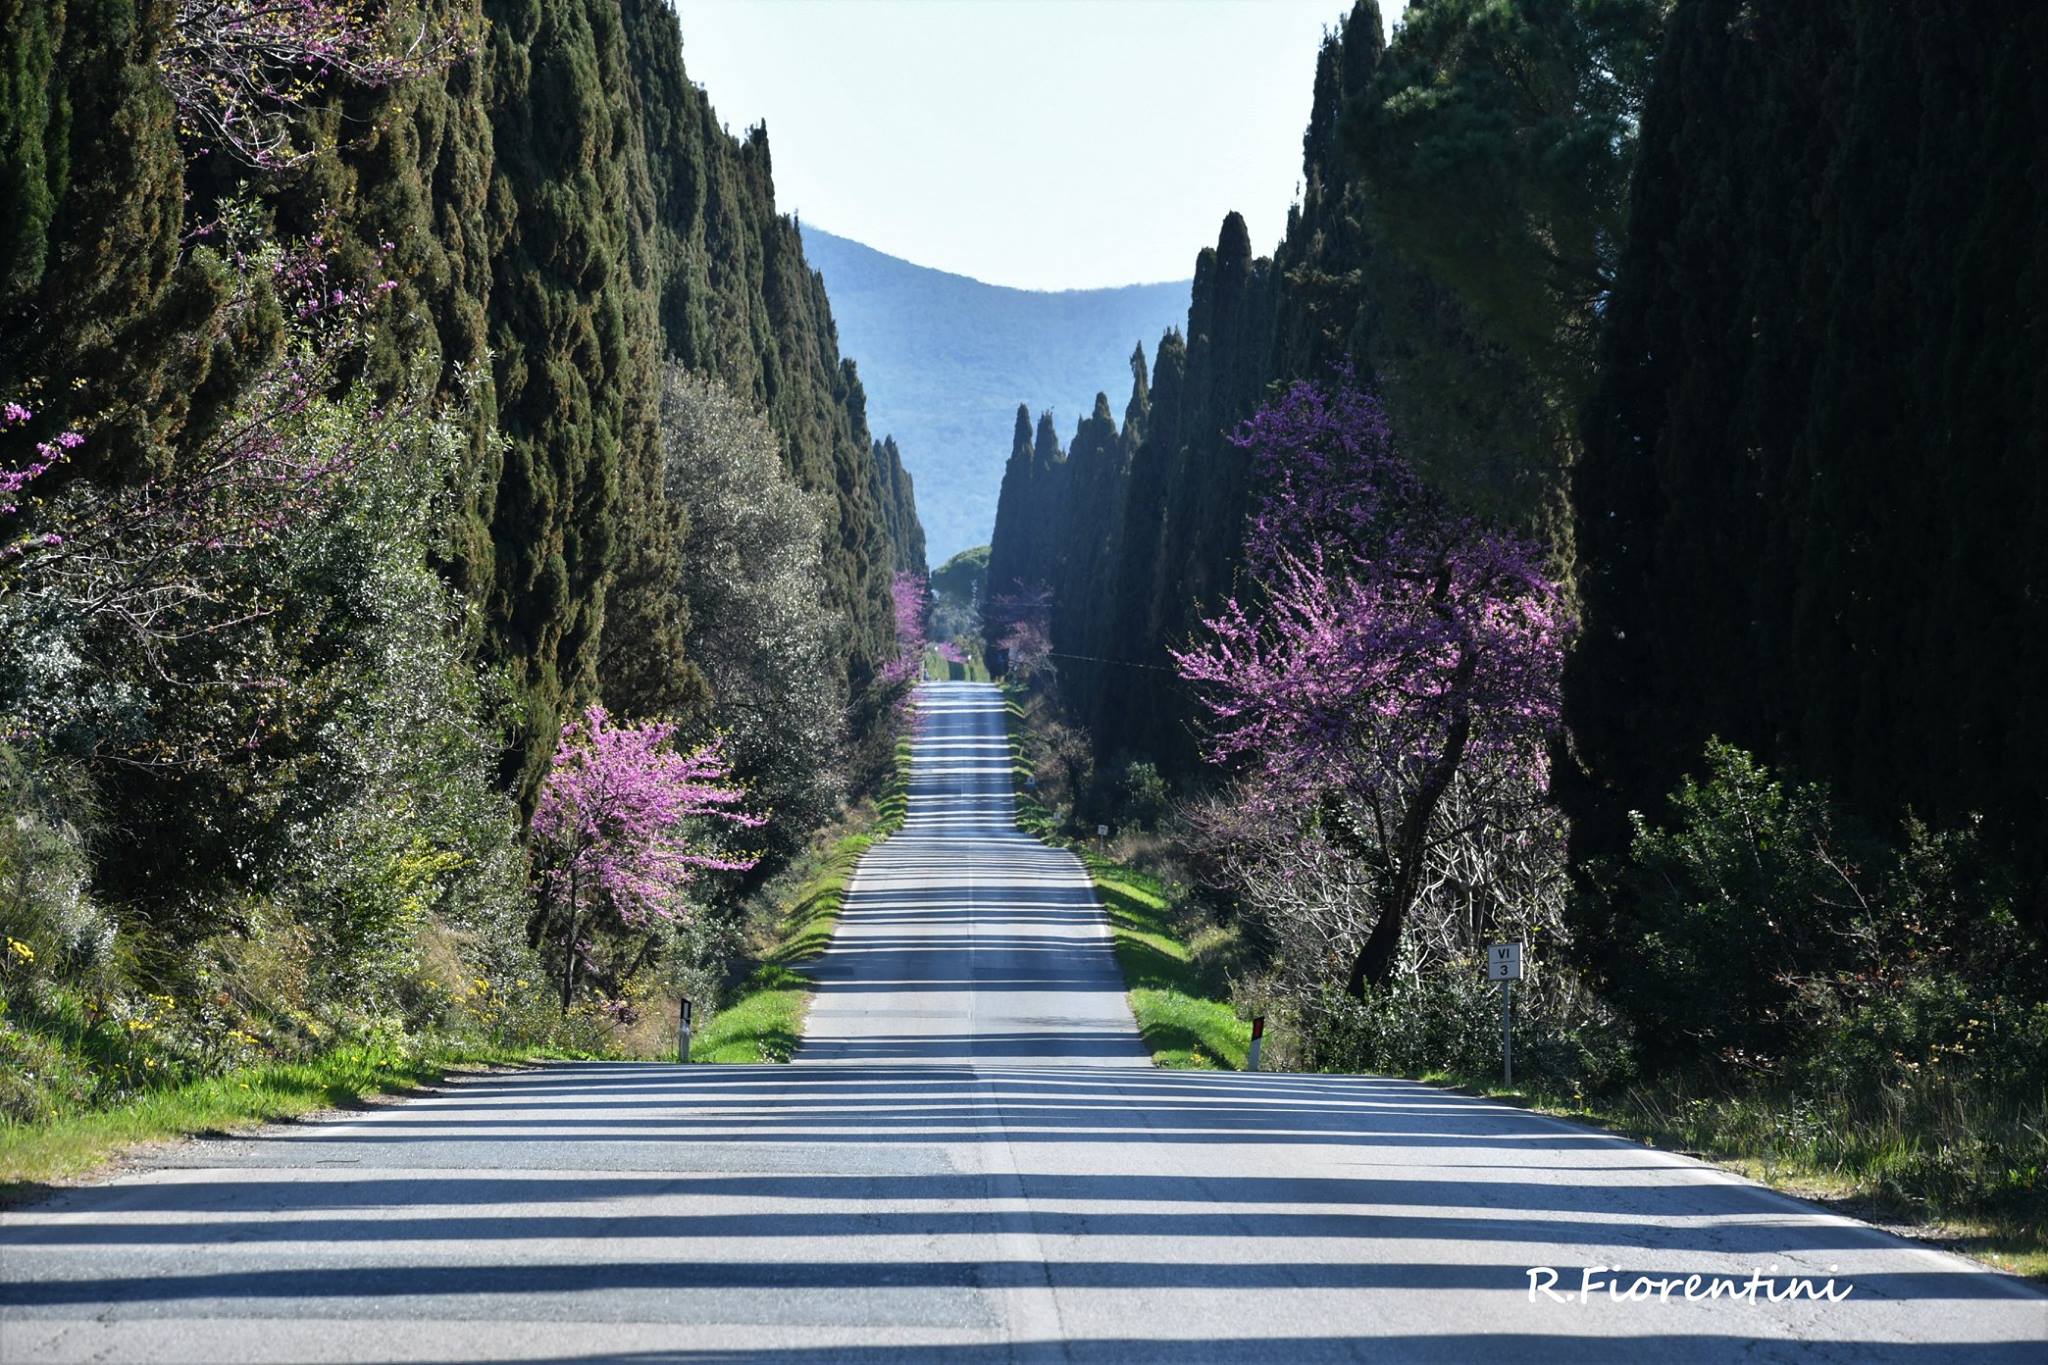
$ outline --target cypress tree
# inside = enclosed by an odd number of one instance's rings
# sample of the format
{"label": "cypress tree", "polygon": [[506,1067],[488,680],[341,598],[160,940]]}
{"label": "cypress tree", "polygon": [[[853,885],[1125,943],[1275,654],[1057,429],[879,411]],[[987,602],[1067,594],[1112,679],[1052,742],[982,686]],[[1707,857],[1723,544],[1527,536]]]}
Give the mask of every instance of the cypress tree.
{"label": "cypress tree", "polygon": [[916,512],[913,482],[892,435],[873,444],[873,498],[880,512],[891,551],[891,562],[895,570],[923,575],[927,572],[924,532]]}
{"label": "cypress tree", "polygon": [[6,64],[0,95],[0,173],[8,176],[8,222],[0,239],[0,395],[31,402],[48,426],[84,428],[92,437],[59,475],[126,479],[169,467],[181,437],[206,430],[249,375],[275,353],[280,320],[260,290],[249,306],[229,309],[238,280],[210,248],[185,249],[184,172],[173,108],[155,68],[171,7],[128,0],[8,0],[0,13],[0,57]]}
{"label": "cypress tree", "polygon": [[1804,776],[1826,780],[1854,811],[1882,824],[1911,811],[1942,826],[1983,814],[1987,836],[2040,886],[2048,861],[2048,729],[2019,701],[2045,685],[2041,435],[2048,383],[2040,365],[2048,252],[2034,229],[2048,192],[2030,169],[2048,134],[2048,100],[2029,73],[2048,57],[2048,19],[1947,2],[1900,13],[1838,0],[1760,13],[1729,0],[1687,0],[1676,8],[1645,111],[1630,229],[1574,495],[1587,629],[1567,676],[1567,717],[1580,767],[1561,770],[1580,859],[1621,848],[1628,809],[1653,811],[1716,735]]}
{"label": "cypress tree", "polygon": [[653,446],[654,321],[643,242],[646,188],[632,165],[640,150],[618,8],[598,0],[493,1],[488,5],[495,159],[490,195],[491,216],[497,226],[489,318],[503,455],[490,526],[496,552],[485,612],[495,653],[515,663],[524,701],[521,738],[506,775],[530,792],[545,767],[564,710],[576,697],[593,695],[605,594],[627,509],[618,496],[629,469],[640,489],[657,458]]}
{"label": "cypress tree", "polygon": [[[990,547],[986,590],[991,604],[1029,585],[1030,542],[1039,530],[1032,522],[1033,430],[1028,406],[1020,404],[1016,413],[1012,446],[999,490],[997,514]],[[987,644],[996,648],[1004,624],[990,613],[984,621],[990,632]]]}

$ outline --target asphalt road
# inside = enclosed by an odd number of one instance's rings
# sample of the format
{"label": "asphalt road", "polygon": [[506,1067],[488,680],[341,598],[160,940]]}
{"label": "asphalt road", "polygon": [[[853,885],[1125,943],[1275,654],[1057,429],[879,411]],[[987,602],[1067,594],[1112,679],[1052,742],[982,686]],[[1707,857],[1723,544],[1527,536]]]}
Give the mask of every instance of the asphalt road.
{"label": "asphalt road", "polygon": [[865,856],[848,891],[834,940],[813,974],[817,984],[797,1062],[1036,1063],[1149,1066],[1110,947],[1107,925],[1080,861],[1016,830],[1011,761],[1001,693],[987,684],[933,683],[920,688],[905,828]]}
{"label": "asphalt road", "polygon": [[[1543,1361],[2026,1361],[2048,1360],[2048,1298],[2001,1276],[1670,1155],[1504,1106],[1376,1078],[1158,1072],[1142,1064],[1095,919],[1067,861],[1022,847],[1005,831],[992,694],[954,684],[929,689],[910,828],[871,855],[823,977],[812,1036],[795,1066],[564,1065],[460,1080],[401,1105],[178,1148],[156,1168],[70,1191],[0,1219],[0,1361],[546,1360],[882,1362]],[[1665,1300],[1530,1301],[1530,1267],[1557,1268],[1556,1290],[1576,1289],[1586,1266],[1677,1282]],[[1752,1273],[1833,1281],[1846,1301],[1684,1300],[1685,1276],[1749,1284]]]}

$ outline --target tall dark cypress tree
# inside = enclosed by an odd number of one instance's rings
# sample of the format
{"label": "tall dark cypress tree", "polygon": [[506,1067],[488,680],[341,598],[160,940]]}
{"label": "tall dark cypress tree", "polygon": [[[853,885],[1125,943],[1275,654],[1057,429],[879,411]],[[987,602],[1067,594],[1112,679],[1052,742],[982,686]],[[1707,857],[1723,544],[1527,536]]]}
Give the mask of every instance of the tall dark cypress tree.
{"label": "tall dark cypress tree", "polygon": [[[1012,446],[999,490],[997,514],[990,547],[986,585],[987,601],[993,606],[1028,586],[1033,556],[1032,543],[1041,530],[1032,522],[1033,434],[1029,407],[1020,403],[1016,413]],[[984,624],[988,632],[987,643],[992,650],[998,647],[1007,624],[995,610],[985,612]]]}
{"label": "tall dark cypress tree", "polygon": [[916,512],[913,481],[892,434],[873,444],[873,494],[891,550],[891,564],[896,571],[924,575],[927,570],[924,532]]}
{"label": "tall dark cypress tree", "polygon": [[1057,536],[1048,579],[1053,590],[1052,638],[1061,655],[1064,701],[1078,716],[1091,715],[1103,685],[1102,622],[1109,590],[1109,563],[1120,537],[1124,488],[1128,477],[1122,440],[1106,395],[1098,393],[1091,414],[1079,422],[1068,448],[1061,505],[1048,510],[1049,526]]}
{"label": "tall dark cypress tree", "polygon": [[1158,627],[1151,613],[1154,577],[1161,557],[1171,469],[1177,459],[1181,437],[1180,419],[1186,349],[1180,332],[1169,329],[1156,346],[1147,389],[1141,436],[1132,450],[1123,501],[1120,543],[1104,613],[1107,656],[1117,662],[1105,676],[1093,727],[1097,742],[1106,749],[1161,753],[1173,745],[1175,732],[1161,718],[1171,714],[1177,699]]}
{"label": "tall dark cypress tree", "polygon": [[1575,494],[1586,633],[1567,675],[1567,716],[1579,765],[1560,770],[1580,858],[1620,849],[1628,809],[1654,811],[1712,734],[1745,746],[1775,765],[1828,781],[1855,810],[1883,824],[1911,810],[1942,825],[1982,812],[1992,841],[2038,880],[2048,866],[2048,729],[2022,701],[2048,686],[2044,470],[2038,457],[2048,399],[2041,330],[2048,308],[2048,245],[2023,225],[2048,211],[2048,189],[2032,171],[2048,135],[2048,99],[2031,75],[2048,57],[2048,17],[1947,2],[1900,10],[1840,0],[1760,11],[1730,0],[1687,0],[1677,7],[1645,112],[1630,234]]}
{"label": "tall dark cypress tree", "polygon": [[228,308],[237,288],[233,274],[210,248],[185,249],[184,168],[172,105],[155,68],[172,7],[143,0],[8,0],[0,6],[0,166],[8,223],[0,229],[0,393],[38,408],[47,426],[79,426],[92,437],[58,475],[124,479],[169,467],[186,433],[206,430],[249,375],[275,353],[281,319],[259,294],[250,307]]}
{"label": "tall dark cypress tree", "polygon": [[523,735],[507,774],[530,792],[546,762],[564,711],[577,697],[594,695],[605,591],[619,546],[622,479],[646,488],[645,471],[653,461],[655,348],[652,283],[642,240],[649,209],[625,43],[617,6],[601,0],[494,0],[488,5],[495,161],[489,204],[497,230],[489,318],[503,452],[491,523],[495,554],[486,610],[495,651],[516,663],[524,695]]}

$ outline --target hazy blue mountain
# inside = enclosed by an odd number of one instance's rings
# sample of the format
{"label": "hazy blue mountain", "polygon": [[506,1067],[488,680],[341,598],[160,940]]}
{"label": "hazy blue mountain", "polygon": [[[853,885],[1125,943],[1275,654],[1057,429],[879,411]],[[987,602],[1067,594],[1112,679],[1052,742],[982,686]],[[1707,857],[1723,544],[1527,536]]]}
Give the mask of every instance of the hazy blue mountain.
{"label": "hazy blue mountain", "polygon": [[801,227],[806,260],[825,277],[842,354],[856,359],[866,394],[870,430],[894,435],[913,478],[931,564],[989,540],[1017,405],[1052,406],[1063,438],[1103,390],[1121,397],[1129,388],[1128,356],[1141,340],[1149,356],[1166,326],[1185,326],[1189,281],[1046,293],[998,286],[906,262],[808,224]]}

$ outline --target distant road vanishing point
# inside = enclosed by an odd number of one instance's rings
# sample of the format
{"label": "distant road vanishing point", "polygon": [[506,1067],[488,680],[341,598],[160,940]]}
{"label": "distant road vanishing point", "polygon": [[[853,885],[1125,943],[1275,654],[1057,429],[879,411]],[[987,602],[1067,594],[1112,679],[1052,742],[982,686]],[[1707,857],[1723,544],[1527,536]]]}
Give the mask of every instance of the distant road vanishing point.
{"label": "distant road vanishing point", "polygon": [[[0,1216],[0,1361],[318,1361],[951,1362],[1716,1361],[2028,1362],[2048,1360],[2048,1297],[2015,1280],[1685,1159],[1508,1106],[1382,1077],[1155,1071],[1132,1022],[1100,912],[1079,863],[1014,831],[1002,694],[983,684],[924,685],[906,828],[864,858],[818,981],[804,1044],[793,1066],[569,1064],[457,1079],[411,1101],[238,1138],[191,1141],[143,1169]],[[1841,1301],[1769,1300],[1752,1277],[1848,1287]],[[1596,1281],[1669,1287],[1565,1302],[1593,1267]]]}

